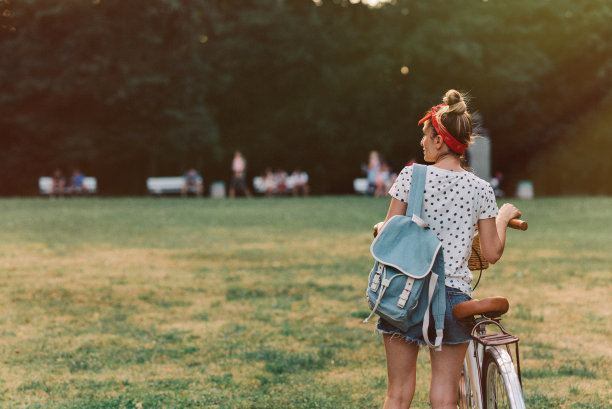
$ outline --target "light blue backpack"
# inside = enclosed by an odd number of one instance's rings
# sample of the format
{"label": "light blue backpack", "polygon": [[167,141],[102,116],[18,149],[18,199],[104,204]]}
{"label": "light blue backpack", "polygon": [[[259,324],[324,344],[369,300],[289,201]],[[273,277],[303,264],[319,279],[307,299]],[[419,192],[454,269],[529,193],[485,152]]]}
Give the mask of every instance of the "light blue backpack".
{"label": "light blue backpack", "polygon": [[[402,331],[422,321],[423,325],[423,337],[429,347],[440,350],[441,346],[446,304],[445,297],[444,262],[441,242],[429,228],[427,224],[420,216],[426,179],[427,166],[414,164],[406,216],[398,215],[391,218],[385,225],[371,245],[371,253],[376,261],[370,275],[366,295],[371,312],[370,316],[363,321],[368,322],[374,312]],[[431,309],[436,329],[436,338],[433,344],[429,341],[428,333]]]}

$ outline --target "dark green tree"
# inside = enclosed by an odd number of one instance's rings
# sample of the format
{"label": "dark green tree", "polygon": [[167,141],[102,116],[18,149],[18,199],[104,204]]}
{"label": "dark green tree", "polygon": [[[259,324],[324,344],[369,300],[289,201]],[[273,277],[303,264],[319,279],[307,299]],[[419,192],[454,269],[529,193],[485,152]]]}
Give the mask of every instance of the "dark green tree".
{"label": "dark green tree", "polygon": [[[193,165],[203,172],[206,182],[229,179],[232,151],[242,149],[249,162],[249,177],[261,172],[267,167],[291,169],[298,166],[309,172],[315,192],[349,192],[370,149],[378,149],[396,172],[412,157],[421,158],[420,133],[415,121],[451,87],[470,92],[472,108],[480,112],[493,140],[494,170],[502,170],[510,182],[529,177],[531,165],[554,144],[574,142],[574,127],[610,97],[612,64],[609,25],[612,9],[606,0],[574,1],[489,1],[397,0],[374,8],[344,0],[157,0],[29,1],[1,0],[0,5],[0,101],[3,148],[0,153],[0,169],[5,176],[0,188],[2,194],[34,194],[38,177],[61,165],[67,171],[74,165],[99,178],[103,194],[143,194],[147,175],[177,175]],[[603,163],[596,156],[579,164],[594,170]]]}

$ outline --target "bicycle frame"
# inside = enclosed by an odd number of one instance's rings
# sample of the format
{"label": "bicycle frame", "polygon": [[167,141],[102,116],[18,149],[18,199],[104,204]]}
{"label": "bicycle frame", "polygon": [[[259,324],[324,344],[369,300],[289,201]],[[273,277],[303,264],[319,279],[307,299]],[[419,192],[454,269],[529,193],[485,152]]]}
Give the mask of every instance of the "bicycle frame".
{"label": "bicycle frame", "polygon": [[[520,366],[518,350],[518,338],[506,333],[505,331],[497,321],[479,318],[476,322],[473,332],[475,331],[477,335],[472,334],[472,339],[469,344],[464,361],[464,376],[469,377],[473,403],[473,407],[477,409],[486,409],[486,402],[483,402],[483,381],[485,368],[483,367],[485,354],[490,354],[500,370],[500,375],[503,379],[510,407],[514,409],[525,409],[520,379],[520,368],[518,375],[515,369],[512,357],[507,346],[511,343],[516,343],[517,364]],[[487,345],[488,342],[484,340],[486,332],[486,325],[495,324],[502,329],[503,334],[499,336],[493,336],[496,340],[490,342],[494,345]]]}
{"label": "bicycle frame", "polygon": [[473,339],[469,344],[464,361],[464,367],[468,372],[463,376],[467,376],[471,379],[470,385],[473,399],[477,409],[483,409],[482,398],[480,368],[482,365],[482,359],[484,355],[484,351],[478,352],[477,349],[484,349],[484,346],[480,345]]}
{"label": "bicycle frame", "polygon": [[[490,311],[481,313],[479,317],[473,316],[475,324],[472,330],[470,343],[464,359],[459,388],[458,407],[473,409],[489,409],[494,408],[525,409],[520,370],[520,357],[518,344],[519,338],[505,331],[499,322],[501,316],[509,307],[506,299],[506,306],[504,311]],[[509,227],[525,231],[528,227],[527,223],[521,220],[514,219],[509,222]],[[491,324],[497,326],[501,333],[486,334],[486,327]],[[518,373],[515,369],[509,345],[515,344],[516,360]],[[479,257],[481,273],[488,266],[484,266],[478,252],[472,251]],[[498,317],[492,317],[491,313],[499,313]],[[475,246],[480,247],[479,241]],[[491,319],[484,318],[491,315]]]}

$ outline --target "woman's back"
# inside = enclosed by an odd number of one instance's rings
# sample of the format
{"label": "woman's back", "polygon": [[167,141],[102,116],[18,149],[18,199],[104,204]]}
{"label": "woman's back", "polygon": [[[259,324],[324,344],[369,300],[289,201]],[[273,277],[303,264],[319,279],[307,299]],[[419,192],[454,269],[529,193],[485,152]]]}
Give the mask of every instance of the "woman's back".
{"label": "woman's back", "polygon": [[[473,292],[471,287],[472,275],[467,265],[471,250],[471,245],[478,219],[493,218],[497,216],[498,210],[493,190],[489,183],[466,171],[460,172],[443,169],[433,166],[427,166],[427,178],[423,202],[422,218],[428,223],[432,230],[441,241],[444,249],[445,269],[445,284],[450,287],[455,288],[470,296]],[[410,184],[412,175],[412,167],[408,166],[403,169],[389,193],[394,198],[404,202],[408,201]]]}

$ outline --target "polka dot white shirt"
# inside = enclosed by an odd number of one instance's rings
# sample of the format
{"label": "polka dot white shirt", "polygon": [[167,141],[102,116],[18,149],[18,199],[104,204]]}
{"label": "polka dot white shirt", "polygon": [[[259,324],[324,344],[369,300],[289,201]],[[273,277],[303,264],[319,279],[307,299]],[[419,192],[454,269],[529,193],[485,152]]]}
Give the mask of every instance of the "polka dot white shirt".
{"label": "polka dot white shirt", "polygon": [[[490,184],[467,171],[459,172],[442,169],[428,165],[421,218],[425,220],[442,243],[445,263],[445,285],[457,289],[472,297],[472,289],[471,284],[473,277],[468,267],[468,262],[471,252],[471,246],[478,220],[497,217],[498,209],[493,190]],[[401,171],[389,192],[392,197],[403,202],[408,202],[410,185],[412,176],[412,166],[407,166]]]}

